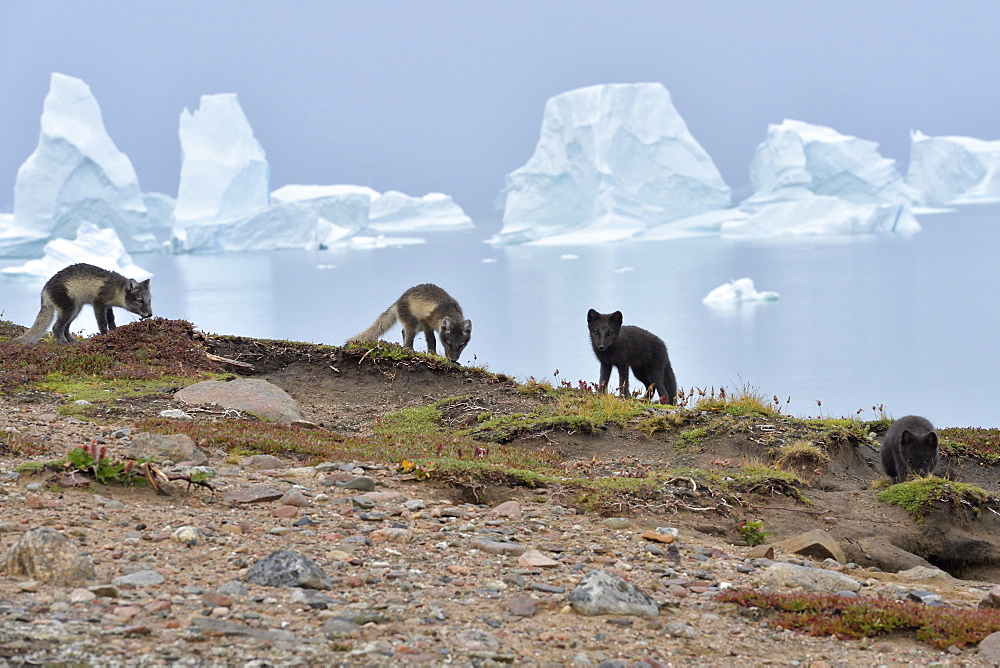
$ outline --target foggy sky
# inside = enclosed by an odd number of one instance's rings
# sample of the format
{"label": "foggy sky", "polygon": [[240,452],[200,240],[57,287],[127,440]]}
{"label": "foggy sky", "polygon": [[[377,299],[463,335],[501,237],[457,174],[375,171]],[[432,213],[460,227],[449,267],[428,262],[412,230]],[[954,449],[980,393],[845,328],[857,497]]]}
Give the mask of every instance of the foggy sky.
{"label": "foggy sky", "polygon": [[937,1],[739,2],[568,2],[561,0],[354,2],[300,0],[295,2],[198,1],[138,2],[33,0],[0,3],[0,212],[12,212],[16,170],[37,145],[40,113],[53,70],[86,80],[98,100],[109,135],[134,164],[143,190],[176,195],[180,165],[178,118],[183,108],[195,109],[202,94],[235,92],[271,165],[271,185],[351,183],[421,195],[431,191],[448,192],[473,218],[499,220],[495,207],[507,173],[527,161],[537,142],[545,100],[558,93],[594,83],[663,82],[689,127],[738,194],[746,187],[749,162],[768,125],[791,117],[878,142],[882,154],[907,164],[910,130],[1000,139],[1000,3],[942,3]]}

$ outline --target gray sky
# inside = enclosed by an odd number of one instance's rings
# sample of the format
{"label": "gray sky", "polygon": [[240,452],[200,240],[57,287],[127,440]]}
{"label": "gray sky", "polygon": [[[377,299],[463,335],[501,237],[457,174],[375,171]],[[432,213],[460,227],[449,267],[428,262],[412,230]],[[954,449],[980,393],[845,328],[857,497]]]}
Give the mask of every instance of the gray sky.
{"label": "gray sky", "polygon": [[500,220],[494,208],[506,174],[527,161],[537,140],[545,100],[561,92],[590,84],[647,81],[663,82],[694,135],[714,158],[726,181],[738,191],[746,186],[748,164],[768,125],[792,117],[879,142],[883,155],[907,163],[910,130],[1000,139],[1000,2],[945,3],[937,0],[804,2],[720,2],[508,0],[246,2],[242,0],[156,2],[12,0],[0,4],[0,211],[12,211],[16,170],[35,147],[50,72],[57,71],[86,80],[100,104],[109,134],[134,163],[143,190],[176,194],[179,172],[178,116],[184,107],[195,109],[201,94],[235,92],[269,159],[273,188],[292,183],[351,183],[421,195],[432,190],[448,193],[475,218]]}

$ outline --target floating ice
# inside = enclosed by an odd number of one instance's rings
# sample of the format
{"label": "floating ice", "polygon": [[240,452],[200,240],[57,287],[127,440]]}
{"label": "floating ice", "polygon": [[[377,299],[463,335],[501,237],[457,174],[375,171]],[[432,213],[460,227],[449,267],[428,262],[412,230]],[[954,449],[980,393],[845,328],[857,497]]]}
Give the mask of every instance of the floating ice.
{"label": "floating ice", "polygon": [[15,185],[13,225],[0,221],[0,256],[30,257],[40,254],[45,243],[52,238],[72,238],[83,221],[89,221],[99,228],[113,228],[129,251],[151,250],[158,243],[146,226],[146,211],[136,173],[128,157],[119,151],[105,130],[99,105],[87,85],[81,79],[53,72],[41,116],[39,141],[35,150],[19,168]]}
{"label": "floating ice", "polygon": [[941,136],[931,137],[915,130],[911,135],[911,152],[907,178],[909,184],[923,192],[927,204],[935,205],[944,204],[983,203],[1000,201],[1000,140],[988,141],[963,136]]}
{"label": "floating ice", "polygon": [[440,193],[429,193],[421,197],[410,196],[393,190],[381,193],[367,186],[343,185],[288,185],[271,192],[272,201],[281,202],[312,200],[328,196],[339,196],[350,193],[366,195],[370,201],[367,227],[376,233],[423,232],[448,231],[473,228],[471,220],[450,196]]}
{"label": "floating ice", "polygon": [[737,213],[720,223],[719,232],[723,237],[834,235],[917,232],[921,228],[913,215],[911,205],[920,195],[904,183],[892,160],[883,158],[876,152],[877,144],[842,134],[830,128],[785,119],[781,125],[769,125],[766,139],[757,147],[749,172],[756,192],[738,205]]}
{"label": "floating ice", "polygon": [[739,210],[742,216],[734,216],[721,224],[719,232],[724,238],[778,236],[847,235],[885,233],[910,233],[919,231],[920,227],[908,204],[855,203],[832,196],[816,195],[806,189],[789,187],[780,190],[767,197],[755,197],[742,203]]}
{"label": "floating ice", "polygon": [[688,131],[685,123],[673,105],[668,91],[659,83],[599,85],[573,90],[547,100],[539,141],[528,163],[506,176],[506,198],[502,230],[489,241],[498,244],[547,243],[595,243],[631,238],[648,227],[730,205],[730,191],[708,154]]}
{"label": "floating ice", "polygon": [[360,232],[367,223],[370,204],[367,194],[346,190],[340,194],[331,194],[307,199],[280,201],[251,216],[235,220],[216,222],[204,222],[181,229],[174,228],[176,241],[183,249],[193,251],[221,252],[287,249],[321,249],[342,246],[344,240]]}
{"label": "floating ice", "polygon": [[80,262],[92,264],[138,280],[150,278],[152,274],[135,264],[114,229],[108,228],[99,228],[92,221],[84,221],[78,226],[75,240],[56,238],[45,244],[43,258],[34,259],[19,267],[8,267],[1,270],[6,280],[23,281],[44,281],[64,267]]}
{"label": "floating ice", "polygon": [[750,166],[750,178],[756,195],[767,195],[788,187],[801,188],[818,195],[827,195],[857,203],[913,203],[920,194],[906,184],[896,168],[894,160],[882,157],[877,151],[877,143],[842,134],[831,128],[787,119],[780,124],[768,126],[766,139],[757,148]]}
{"label": "floating ice", "polygon": [[733,305],[744,302],[774,301],[779,299],[778,292],[766,291],[760,292],[755,289],[753,280],[749,278],[741,278],[724,284],[712,290],[701,300],[708,305]]}
{"label": "floating ice", "polygon": [[[232,221],[245,221],[269,206],[269,167],[263,149],[255,137],[235,94],[201,95],[199,108],[193,113],[185,108],[180,116],[179,133],[182,155],[182,163],[176,205],[173,212],[175,236],[183,245],[203,236],[190,230],[201,225],[216,228]],[[196,250],[201,247],[184,245],[185,249]]]}

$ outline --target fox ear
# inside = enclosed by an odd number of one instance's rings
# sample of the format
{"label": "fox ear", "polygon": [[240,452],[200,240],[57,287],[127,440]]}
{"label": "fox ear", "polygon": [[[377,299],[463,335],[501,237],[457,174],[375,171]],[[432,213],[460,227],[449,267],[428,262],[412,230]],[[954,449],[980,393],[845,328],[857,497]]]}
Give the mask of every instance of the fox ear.
{"label": "fox ear", "polygon": [[138,286],[138,282],[130,278],[126,280],[125,289],[130,292],[136,290]]}
{"label": "fox ear", "polygon": [[466,319],[462,323],[461,328],[462,326],[462,331],[465,336],[471,336],[472,324],[471,320]]}
{"label": "fox ear", "polygon": [[938,438],[936,432],[930,431],[927,437],[927,443],[935,448],[938,447]]}
{"label": "fox ear", "polygon": [[445,316],[441,321],[440,325],[442,333],[446,332],[450,330],[452,326],[452,321],[449,316]]}
{"label": "fox ear", "polygon": [[141,286],[148,289],[148,288],[150,284],[150,279],[145,279],[144,281],[140,283]]}
{"label": "fox ear", "polygon": [[611,314],[610,318],[611,322],[617,326],[621,326],[623,319],[623,315],[621,311],[616,311]]}
{"label": "fox ear", "polygon": [[900,435],[900,443],[906,445],[912,443],[914,440],[914,434],[908,430],[904,429]]}
{"label": "fox ear", "polygon": [[588,323],[592,323],[592,322],[600,317],[600,314],[594,309],[589,309],[587,316]]}

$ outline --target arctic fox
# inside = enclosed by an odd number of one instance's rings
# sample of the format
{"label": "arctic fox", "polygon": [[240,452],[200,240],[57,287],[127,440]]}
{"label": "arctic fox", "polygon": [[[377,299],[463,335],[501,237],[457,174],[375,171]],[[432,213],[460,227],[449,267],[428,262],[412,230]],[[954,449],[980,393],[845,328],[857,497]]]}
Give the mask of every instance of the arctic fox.
{"label": "arctic fox", "polygon": [[654,334],[635,326],[622,326],[623,317],[620,311],[609,314],[602,314],[590,308],[587,317],[593,350],[600,363],[600,375],[599,390],[606,393],[612,366],[617,367],[619,374],[619,387],[627,396],[629,388],[629,367],[646,389],[646,396],[651,398],[654,385],[662,401],[673,403],[677,390],[676,380],[664,342]]}
{"label": "arctic fox", "polygon": [[457,301],[437,285],[427,283],[418,285],[406,290],[398,300],[378,317],[368,329],[351,337],[347,343],[375,340],[386,332],[398,321],[403,325],[404,346],[412,349],[417,331],[423,331],[429,353],[436,354],[435,330],[439,333],[447,357],[456,363],[470,339],[472,326],[471,320],[464,319],[462,310]]}
{"label": "arctic fox", "polygon": [[911,472],[921,476],[929,474],[936,468],[939,460],[938,438],[933,426],[926,418],[910,415],[895,421],[889,428],[880,449],[882,465],[885,474],[891,478],[894,484],[902,483]]}
{"label": "arctic fox", "polygon": [[41,292],[41,308],[31,328],[12,341],[23,344],[34,344],[44,336],[57,311],[58,317],[52,334],[58,343],[68,344],[74,340],[69,331],[70,325],[85,304],[92,304],[101,335],[116,327],[112,307],[116,306],[137,314],[144,318],[152,316],[151,299],[148,279],[141,282],[126,278],[120,274],[85,263],[78,263],[60,270],[47,281]]}

